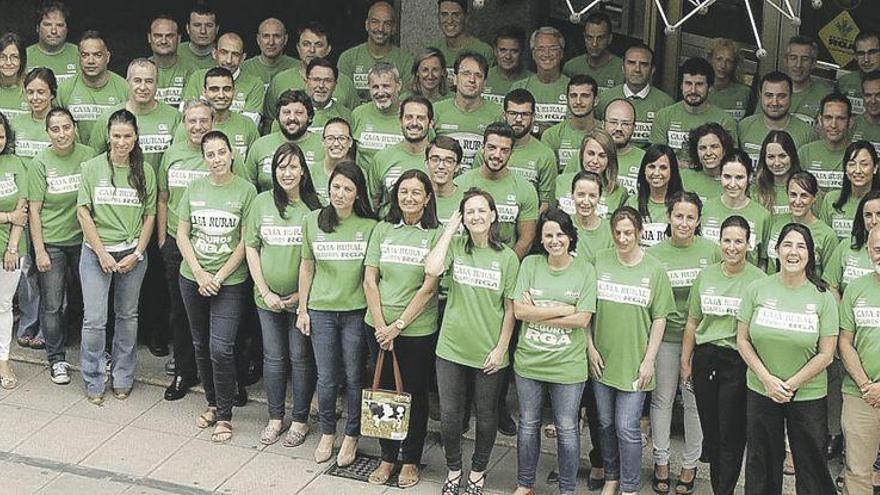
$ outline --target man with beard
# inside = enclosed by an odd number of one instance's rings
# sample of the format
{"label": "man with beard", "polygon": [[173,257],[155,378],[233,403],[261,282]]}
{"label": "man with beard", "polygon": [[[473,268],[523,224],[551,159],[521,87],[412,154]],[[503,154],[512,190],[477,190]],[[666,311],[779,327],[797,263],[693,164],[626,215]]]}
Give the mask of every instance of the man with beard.
{"label": "man with beard", "polygon": [[708,60],[712,66],[714,77],[714,82],[711,86],[708,98],[709,103],[727,112],[737,121],[741,120],[750,108],[752,100],[752,92],[750,87],[737,81],[737,69],[740,59],[738,55],[736,45],[732,40],[725,38],[715,38],[709,42],[707,49],[708,53]]}
{"label": "man with beard", "polygon": [[319,199],[324,206],[329,205],[329,178],[337,165],[343,161],[351,159],[349,155],[353,141],[350,125],[344,118],[332,118],[324,124],[322,140],[324,153],[323,159],[314,163],[310,170],[312,181]]}
{"label": "man with beard", "polygon": [[[531,135],[530,130],[532,128],[535,111],[535,101],[533,96],[527,91],[523,89],[514,89],[505,97],[504,112],[506,122],[512,129],[514,144],[507,167],[510,171],[531,183],[537,191],[540,202],[541,211],[547,208],[555,199],[554,192],[555,184],[558,173],[554,152],[537,138]],[[474,166],[479,168],[486,157],[482,153],[477,155]]]}
{"label": "man with beard", "polygon": [[585,20],[584,28],[585,54],[574,57],[563,66],[563,73],[570,77],[579,74],[585,74],[590,76],[598,83],[600,91],[610,89],[624,82],[624,76],[622,68],[622,60],[610,52],[609,48],[613,40],[612,26],[610,17],[605,12],[596,12],[589,15]]}
{"label": "man with beard", "polygon": [[747,117],[738,123],[738,132],[740,146],[752,159],[756,163],[765,137],[772,130],[784,130],[788,132],[798,148],[814,140],[815,134],[811,126],[790,114],[791,92],[793,84],[791,78],[782,72],[772,71],[762,77],[759,85],[761,108],[761,112]]}
{"label": "man with beard", "polygon": [[[216,66],[227,69],[234,77],[234,92],[230,111],[243,114],[259,125],[263,106],[265,91],[262,81],[256,77],[245,74],[240,70],[241,63],[245,56],[243,40],[237,33],[225,33],[218,39],[217,44],[213,51],[213,58]],[[193,72],[189,77],[183,92],[183,100],[197,98],[202,89],[206,74],[209,69],[201,69]]]}
{"label": "man with beard", "polygon": [[853,141],[864,139],[872,143],[875,149],[880,155],[880,70],[875,70],[865,75],[862,84],[862,91],[864,102],[865,112],[854,119],[854,130]]}
{"label": "man with beard", "polygon": [[590,75],[578,74],[570,79],[567,88],[568,117],[562,122],[547,129],[541,137],[541,141],[555,152],[559,174],[568,168],[570,164],[574,164],[573,168],[578,169],[579,153],[584,136],[597,126],[594,111],[597,102],[598,88],[597,82]]}
{"label": "man with beard", "polygon": [[195,69],[184,64],[177,54],[177,50],[180,39],[177,22],[171,17],[162,14],[152,20],[147,38],[152,54],[150,58],[158,68],[157,94],[155,99],[176,107],[180,105],[184,86],[189,75]]}
{"label": "man with beard", "polygon": [[425,97],[418,95],[414,95],[407,98],[401,103],[399,113],[400,125],[404,140],[397,144],[377,153],[368,177],[370,195],[373,200],[373,205],[382,217],[387,213],[390,202],[390,192],[402,173],[411,169],[417,169],[427,173],[425,162],[425,150],[429,144],[428,134],[434,123],[434,111],[431,102]]}
{"label": "man with beard", "polygon": [[363,102],[368,101],[370,96],[368,77],[369,70],[378,62],[386,62],[394,65],[402,76],[404,86],[409,88],[413,58],[410,53],[393,44],[392,39],[397,29],[397,23],[393,6],[388,1],[379,1],[370,6],[365,23],[365,29],[368,35],[367,41],[343,52],[340,56],[337,64],[340,72],[353,80],[355,88]]}
{"label": "man with beard", "polygon": [[502,114],[501,106],[484,98],[484,86],[488,63],[482,55],[467,52],[460,55],[453,65],[456,81],[456,92],[454,98],[449,98],[438,103],[435,110],[436,115],[435,128],[438,136],[447,135],[457,140],[463,151],[463,156],[460,162],[463,170],[470,170],[473,166],[474,159],[480,150],[483,142],[483,134],[488,124],[499,119]]}
{"label": "man with beard", "polygon": [[[326,28],[318,22],[310,22],[298,30],[298,41],[296,45],[299,57],[299,63],[294,67],[283,71],[274,76],[267,90],[264,105],[264,114],[268,119],[277,114],[277,100],[283,92],[290,89],[295,90],[306,90],[306,68],[313,59],[320,58],[326,58],[330,55],[332,48],[329,42]],[[334,101],[351,110],[357,107],[361,103],[353,84],[347,76],[337,75],[337,83],[333,97]]]}
{"label": "man with beard", "polygon": [[403,137],[397,115],[399,109],[400,77],[396,67],[386,62],[379,62],[371,68],[368,77],[372,102],[365,103],[352,110],[352,132],[357,145],[357,151],[356,162],[367,175],[372,170],[375,156],[378,152],[402,141]]}
{"label": "man with beard", "polygon": [[790,39],[785,51],[785,71],[792,80],[793,84],[793,89],[791,97],[791,113],[811,126],[813,126],[820,110],[820,102],[824,96],[831,92],[831,88],[823,82],[812,77],[811,73],[816,64],[818,53],[818,44],[811,38],[804,36],[795,36]]}
{"label": "man with beard", "polygon": [[562,121],[566,117],[567,101],[566,91],[569,79],[561,70],[562,57],[565,45],[564,36],[554,27],[541,27],[533,33],[530,39],[530,46],[537,73],[513,84],[512,89],[522,88],[532,93],[536,101],[535,113],[532,132],[539,136],[548,128]]}
{"label": "man with beard", "polygon": [[59,84],[67,79],[77,76],[79,58],[76,46],[67,42],[69,10],[61,1],[51,1],[43,4],[38,13],[38,22],[36,27],[38,42],[26,48],[27,64],[26,73],[37,67],[46,67],[52,70]]}
{"label": "man with beard", "polygon": [[523,29],[517,26],[509,25],[499,29],[493,43],[493,51],[497,66],[490,67],[484,84],[483,93],[484,98],[499,105],[503,104],[504,97],[511,88],[513,84],[534,74],[524,66],[522,54],[525,46],[525,33]]}
{"label": "man with beard", "polygon": [[[426,47],[434,47],[440,50],[447,61],[457,60],[459,55],[464,52],[473,52],[481,54],[489,63],[489,65],[494,65],[493,49],[488,44],[477,38],[466,33],[468,14],[468,0],[438,0],[438,21],[443,37],[425,44]],[[455,75],[451,66],[447,67],[447,77],[451,86],[454,82]]]}
{"label": "man with beard", "polygon": [[297,66],[298,62],[292,57],[284,53],[288,42],[288,33],[283,23],[278,18],[267,18],[260,23],[256,37],[257,44],[260,50],[260,54],[244,61],[241,65],[242,73],[260,80],[264,86],[264,90],[268,89],[269,84],[274,76],[283,71]]}
{"label": "man with beard", "polygon": [[736,141],[737,137],[737,129],[735,120],[723,110],[710,104],[707,100],[709,89],[714,81],[714,72],[709,62],[701,58],[690,58],[683,63],[680,72],[680,89],[683,100],[660,110],[656,113],[649,140],[653,144],[666,144],[675,150],[680,167],[688,168],[689,163],[688,144],[687,140],[690,131],[705,123],[712,122],[719,123]]}
{"label": "man with beard", "polygon": [[858,70],[840,77],[837,82],[837,89],[848,97],[851,101],[854,114],[862,114],[864,110],[864,101],[861,92],[861,80],[869,73],[880,69],[880,33],[873,30],[862,30],[855,38],[853,47],[854,57],[858,64]]}
{"label": "man with beard", "polygon": [[184,66],[189,67],[193,70],[208,69],[216,65],[212,54],[219,29],[216,12],[205,3],[197,2],[190,11],[186,28],[190,41],[179,44],[177,51],[178,58]]}
{"label": "man with beard", "polygon": [[300,90],[290,90],[283,93],[278,102],[278,112],[276,116],[281,130],[262,137],[256,140],[249,150],[244,165],[243,176],[252,182],[260,192],[272,189],[272,173],[271,166],[273,157],[278,147],[286,142],[299,145],[305,156],[307,164],[311,170],[314,163],[319,162],[323,157],[321,138],[308,130],[310,124],[314,116],[314,110],[311,100],[305,92]]}
{"label": "man with beard", "polygon": [[[604,128],[612,137],[616,147],[618,168],[617,183],[628,191],[629,195],[636,195],[639,169],[645,153],[642,149],[633,145],[631,141],[635,127],[635,108],[630,100],[624,99],[615,99],[607,105],[604,123]],[[572,161],[566,172],[579,171],[580,164]]]}
{"label": "man with beard", "polygon": [[655,69],[653,62],[654,52],[646,45],[638,44],[627,49],[623,58],[623,68],[625,83],[605,91],[600,96],[599,113],[598,117],[602,119],[606,103],[615,99],[624,98],[630,100],[636,110],[636,125],[632,141],[639,146],[647,146],[656,112],[661,109],[674,103],[673,99],[667,94],[651,84]]}
{"label": "man with beard", "polygon": [[70,111],[76,121],[79,135],[86,138],[90,136],[95,122],[103,112],[126,101],[128,97],[128,84],[122,77],[107,70],[111,55],[102,35],[96,31],[86,31],[79,42],[80,64],[80,73],[60,84],[58,90],[57,103]]}
{"label": "man with beard", "polygon": [[820,191],[824,193],[842,188],[844,169],[842,165],[845,149],[850,142],[848,138],[852,120],[850,100],[842,94],[835,92],[825,96],[821,101],[818,123],[822,131],[820,140],[814,141],[798,148],[801,169],[809,171],[816,177]]}

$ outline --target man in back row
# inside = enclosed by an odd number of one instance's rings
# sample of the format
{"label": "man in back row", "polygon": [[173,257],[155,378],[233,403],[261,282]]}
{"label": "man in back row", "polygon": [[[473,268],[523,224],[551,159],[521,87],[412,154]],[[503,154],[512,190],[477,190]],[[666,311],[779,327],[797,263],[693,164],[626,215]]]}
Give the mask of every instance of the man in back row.
{"label": "man in back row", "polygon": [[563,73],[569,77],[579,74],[590,75],[597,83],[601,92],[624,83],[623,63],[621,59],[610,52],[609,48],[613,40],[612,26],[610,17],[603,12],[595,12],[586,17],[584,25],[585,54],[576,56],[564,64]]}
{"label": "man in back row", "polygon": [[816,64],[818,53],[818,45],[813,39],[803,36],[795,36],[790,39],[785,51],[784,65],[786,74],[792,79],[792,88],[790,111],[792,115],[802,120],[809,125],[814,125],[820,110],[820,103],[823,97],[831,92],[832,88],[820,80],[812,76],[812,71]]}
{"label": "man in back row", "polygon": [[861,91],[861,80],[869,73],[876,70],[880,70],[880,33],[874,30],[861,30],[855,39],[853,46],[854,57],[858,65],[857,70],[843,76],[837,80],[837,89],[848,97],[852,104],[853,113],[859,115],[864,112],[864,101]]}
{"label": "man in back row", "polygon": [[242,73],[260,80],[264,86],[264,90],[267,89],[273,77],[283,71],[297,66],[297,60],[285,53],[288,41],[288,35],[285,25],[278,19],[273,17],[263,20],[259,25],[256,37],[256,41],[260,51],[258,55],[244,61],[241,65]]}
{"label": "man in back row", "polygon": [[182,93],[188,77],[194,69],[190,66],[184,64],[181,58],[177,55],[180,39],[177,22],[171,17],[166,15],[159,15],[151,23],[147,38],[152,54],[150,58],[156,65],[158,69],[157,92],[157,100],[176,107],[180,105]]}
{"label": "man in back row", "polygon": [[[462,52],[475,52],[481,54],[491,66],[495,64],[493,49],[486,43],[466,32],[468,16],[468,0],[438,0],[438,21],[443,37],[426,44],[425,46],[435,47],[440,50],[448,64],[457,59]],[[454,73],[452,67],[447,65],[447,77],[451,87],[454,83]]]}
{"label": "man in back row", "polygon": [[508,25],[501,27],[497,32],[493,44],[493,51],[497,65],[490,67],[484,83],[483,95],[487,99],[499,105],[503,103],[504,97],[511,88],[513,84],[534,74],[524,66],[523,57],[526,42],[525,31],[517,26]]}
{"label": "man in back row", "polygon": [[78,72],[78,55],[77,46],[67,42],[68,30],[69,9],[62,3],[57,1],[46,2],[39,10],[36,29],[38,40],[34,45],[27,47],[27,72],[36,67],[46,67],[52,70],[59,84],[65,80],[76,76]]}
{"label": "man in back row", "polygon": [[203,3],[197,2],[189,13],[186,31],[190,41],[179,44],[177,54],[182,64],[195,70],[202,69],[208,69],[216,65],[212,54],[219,30],[219,25],[216,12]]}

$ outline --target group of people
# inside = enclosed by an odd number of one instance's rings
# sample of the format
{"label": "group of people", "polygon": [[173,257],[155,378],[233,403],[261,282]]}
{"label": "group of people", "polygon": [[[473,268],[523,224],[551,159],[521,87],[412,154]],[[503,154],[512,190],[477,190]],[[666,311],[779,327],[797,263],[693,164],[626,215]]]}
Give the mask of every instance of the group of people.
{"label": "group of people", "polygon": [[[178,400],[201,381],[208,406],[194,421],[220,443],[233,436],[233,407],[245,403],[248,377],[260,355],[269,416],[260,441],[298,447],[309,436],[312,404],[316,397],[317,463],[330,461],[337,446],[337,395],[344,393],[344,432],[334,460],[342,467],[354,463],[360,434],[363,375],[381,362],[380,386],[394,388],[396,366],[412,401],[405,440],[381,440],[382,460],[368,481],[409,487],[417,484],[432,398],[436,399],[448,474],[441,493],[480,495],[497,433],[517,436],[517,495],[534,493],[542,434],[556,437],[560,494],[575,493],[580,456],[580,417],[585,417],[591,439],[589,489],[631,495],[641,490],[642,417],[649,417],[654,467],[651,485],[657,494],[694,492],[699,459],[708,459],[713,493],[733,494],[745,456],[746,494],[781,494],[783,471],[794,471],[799,495],[836,492],[825,458],[845,448],[844,493],[869,494],[880,440],[880,179],[880,35],[862,30],[853,44],[859,69],[829,86],[810,75],[819,50],[814,40],[797,35],[787,45],[783,71],[769,71],[751,89],[737,81],[738,47],[728,39],[713,39],[704,58],[690,58],[681,65],[677,100],[652,85],[654,53],[641,43],[613,56],[611,20],[600,11],[584,19],[585,52],[562,64],[566,38],[553,27],[540,27],[528,38],[516,26],[500,29],[491,46],[467,33],[468,1],[438,0],[438,19],[443,35],[415,56],[392,43],[398,22],[390,2],[373,2],[364,25],[368,40],[328,60],[333,45],[325,28],[312,21],[297,30],[298,60],[284,54],[289,34],[279,19],[264,19],[255,35],[261,54],[247,59],[240,34],[219,32],[218,13],[200,4],[188,14],[184,44],[175,18],[155,16],[147,37],[152,56],[130,61],[125,79],[109,71],[110,47],[99,32],[85,31],[77,46],[66,42],[69,12],[60,2],[47,2],[38,13],[38,43],[25,49],[16,33],[0,35],[0,349],[0,386],[17,386],[9,358],[16,296],[19,346],[45,348],[53,383],[69,384],[68,329],[82,321],[79,367],[89,402],[101,406],[108,390],[121,401],[133,392],[138,337],[159,357],[173,351],[166,400]],[[683,469],[673,482],[670,471],[672,410],[679,394],[684,407]],[[460,439],[474,412],[476,441],[466,476]],[[507,409],[511,381],[518,397],[518,424]],[[527,47],[536,72],[524,68]]]}

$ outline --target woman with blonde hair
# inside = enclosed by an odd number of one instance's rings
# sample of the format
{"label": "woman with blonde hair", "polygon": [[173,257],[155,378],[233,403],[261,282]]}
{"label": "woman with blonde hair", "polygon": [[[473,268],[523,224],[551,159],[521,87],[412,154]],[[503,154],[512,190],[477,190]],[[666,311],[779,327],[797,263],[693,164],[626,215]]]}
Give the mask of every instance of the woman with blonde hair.
{"label": "woman with blonde hair", "polygon": [[616,147],[610,134],[602,129],[597,128],[588,132],[582,140],[579,153],[579,160],[580,166],[578,172],[565,173],[558,176],[555,185],[557,205],[562,210],[570,215],[574,214],[576,209],[571,193],[572,181],[579,171],[588,171],[599,175],[602,181],[602,191],[597,208],[598,217],[606,218],[614,211],[625,203],[628,197],[626,189],[617,183],[618,165]]}

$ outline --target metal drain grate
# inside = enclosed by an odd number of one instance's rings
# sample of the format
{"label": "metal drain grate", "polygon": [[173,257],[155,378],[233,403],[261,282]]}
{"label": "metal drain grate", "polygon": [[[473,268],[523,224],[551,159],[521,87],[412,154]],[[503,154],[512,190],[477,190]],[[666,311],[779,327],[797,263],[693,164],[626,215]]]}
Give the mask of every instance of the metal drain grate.
{"label": "metal drain grate", "polygon": [[[346,467],[340,467],[334,462],[327,470],[325,474],[342,478],[368,483],[369,475],[381,464],[381,457],[358,453],[354,462],[350,465]],[[396,470],[389,479],[385,486],[398,487],[398,470]],[[425,464],[421,464],[419,469],[424,469]]]}

